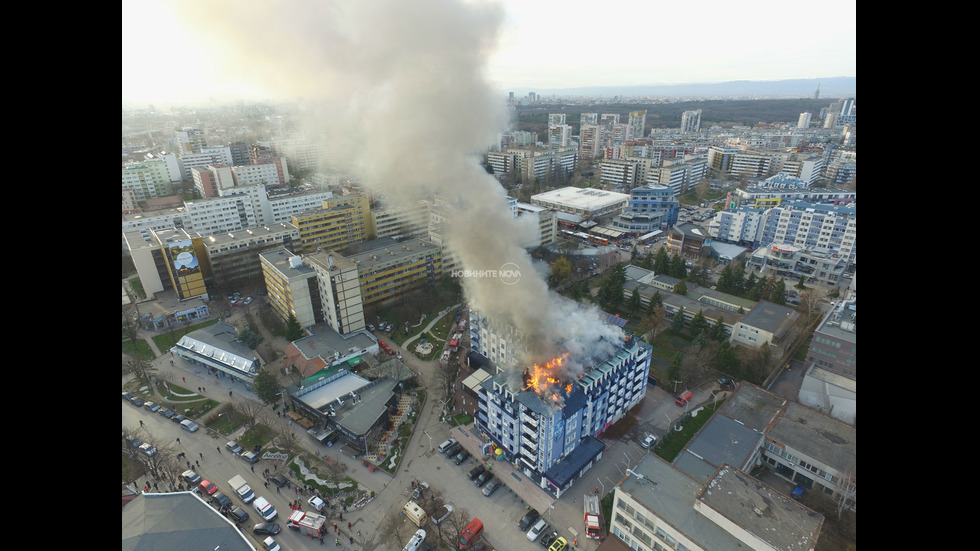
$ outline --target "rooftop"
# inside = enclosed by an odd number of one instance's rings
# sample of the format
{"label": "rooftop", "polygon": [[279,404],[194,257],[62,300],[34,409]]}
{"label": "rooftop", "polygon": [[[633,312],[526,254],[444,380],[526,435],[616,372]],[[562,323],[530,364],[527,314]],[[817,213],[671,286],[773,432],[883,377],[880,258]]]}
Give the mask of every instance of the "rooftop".
{"label": "rooftop", "polygon": [[570,186],[534,195],[530,198],[534,201],[549,203],[558,203],[572,208],[587,209],[597,209],[618,203],[625,203],[629,198],[628,194],[613,192],[590,188],[579,188]]}

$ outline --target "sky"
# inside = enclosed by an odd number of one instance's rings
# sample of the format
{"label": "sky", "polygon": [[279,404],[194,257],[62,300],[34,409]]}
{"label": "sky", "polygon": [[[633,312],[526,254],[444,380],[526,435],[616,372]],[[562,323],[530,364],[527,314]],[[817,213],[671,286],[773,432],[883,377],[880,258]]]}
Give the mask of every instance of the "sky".
{"label": "sky", "polygon": [[[696,4],[642,0],[605,0],[595,3],[548,0],[441,0],[424,4],[432,12],[418,15],[438,19],[441,11],[458,6],[497,6],[501,11],[479,12],[496,25],[495,43],[486,45],[483,74],[489,86],[502,93],[590,86],[710,83],[738,80],[772,80],[856,76],[856,0],[829,0],[819,3],[786,2],[782,0],[756,0],[747,3],[728,0],[704,0]],[[256,40],[276,44],[279,34],[315,34],[343,18],[335,17],[329,6],[352,3],[348,0],[258,1],[123,0],[122,7],[122,103],[169,103],[215,99],[277,98],[284,92],[250,69],[251,57],[237,46],[213,43],[223,26],[234,25],[226,10],[242,11],[272,4],[280,12],[267,18]],[[376,33],[373,23],[343,32]],[[301,52],[296,55],[315,65],[316,53]],[[331,33],[327,31],[318,44],[329,49]],[[311,14],[311,4],[329,7]],[[389,55],[398,56],[400,49],[393,43]],[[283,48],[280,57],[295,54]]]}

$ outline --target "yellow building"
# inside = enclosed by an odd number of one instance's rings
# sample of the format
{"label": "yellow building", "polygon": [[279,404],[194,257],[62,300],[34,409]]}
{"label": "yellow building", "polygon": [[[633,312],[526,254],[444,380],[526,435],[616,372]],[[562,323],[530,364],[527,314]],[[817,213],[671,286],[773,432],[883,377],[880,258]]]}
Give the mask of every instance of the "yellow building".
{"label": "yellow building", "polygon": [[352,244],[364,241],[375,235],[368,196],[361,194],[351,194],[334,197],[323,201],[323,208],[293,215],[291,221],[299,231],[299,243],[294,245],[294,250],[301,254],[313,253],[319,250],[326,250],[342,248]]}
{"label": "yellow building", "polygon": [[211,277],[211,269],[208,259],[207,251],[202,238],[199,234],[190,235],[184,229],[175,229],[151,233],[161,247],[163,266],[180,301],[207,294],[205,279]]}

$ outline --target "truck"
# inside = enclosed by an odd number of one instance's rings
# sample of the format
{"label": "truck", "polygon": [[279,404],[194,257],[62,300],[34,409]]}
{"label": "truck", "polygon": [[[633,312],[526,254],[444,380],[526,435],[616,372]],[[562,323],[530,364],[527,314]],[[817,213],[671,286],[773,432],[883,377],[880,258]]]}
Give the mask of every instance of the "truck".
{"label": "truck", "polygon": [[305,512],[301,510],[294,510],[290,515],[287,521],[287,528],[300,532],[311,537],[318,538],[325,534],[327,530],[327,520],[326,516],[310,512]]}
{"label": "truck", "polygon": [[236,475],[228,481],[229,485],[233,488],[236,494],[247,504],[255,499],[255,495],[249,485],[241,475]]}
{"label": "truck", "polygon": [[415,501],[409,500],[403,508],[403,512],[414,524],[420,528],[427,522],[428,516],[422,507],[418,505]]}
{"label": "truck", "polygon": [[584,505],[584,520],[586,531],[586,536],[593,539],[599,539],[601,536],[601,510],[598,496],[593,494],[585,494],[583,501]]}

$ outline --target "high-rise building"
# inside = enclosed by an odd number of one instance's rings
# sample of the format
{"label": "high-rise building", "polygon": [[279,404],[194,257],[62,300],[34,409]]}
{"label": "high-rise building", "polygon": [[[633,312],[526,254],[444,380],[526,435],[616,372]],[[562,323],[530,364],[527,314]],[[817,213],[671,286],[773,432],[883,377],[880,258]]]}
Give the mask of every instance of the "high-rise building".
{"label": "high-rise building", "polygon": [[681,132],[693,132],[695,133],[700,131],[700,128],[702,109],[687,111],[683,112],[681,122]]}
{"label": "high-rise building", "polygon": [[643,137],[645,133],[645,128],[646,110],[639,110],[629,112],[629,120],[628,124],[631,130],[631,137],[628,139],[638,139]]}
{"label": "high-rise building", "polygon": [[808,112],[803,112],[805,113],[801,113],[798,121],[797,128],[802,129],[808,129],[811,121],[812,114]]}
{"label": "high-rise building", "polygon": [[[574,380],[556,380],[552,382],[534,378],[539,366],[520,366],[522,384],[516,386],[514,379],[502,370],[479,386],[476,425],[486,439],[516,468],[551,495],[559,498],[600,458],[606,446],[598,437],[604,430],[627,414],[645,395],[652,347],[634,338],[626,337],[609,357],[596,360]],[[481,350],[497,343],[496,335],[512,334],[515,329],[496,326],[494,320],[470,309],[471,353],[484,356]],[[520,347],[520,338],[511,343]]]}
{"label": "high-rise building", "polygon": [[203,130],[187,127],[175,132],[175,138],[178,145],[178,150],[180,154],[191,153],[200,153],[207,145]]}

